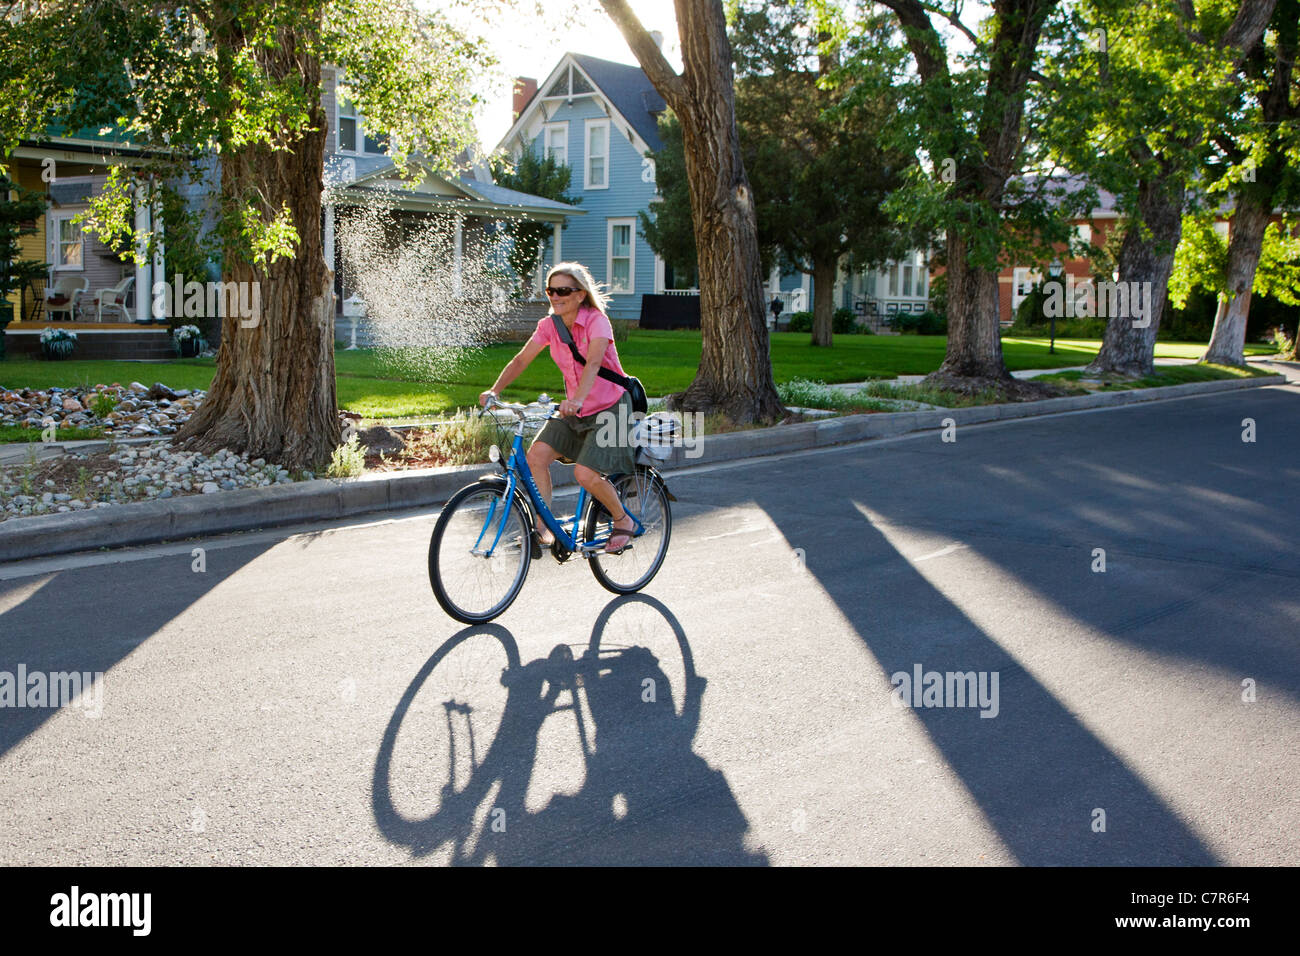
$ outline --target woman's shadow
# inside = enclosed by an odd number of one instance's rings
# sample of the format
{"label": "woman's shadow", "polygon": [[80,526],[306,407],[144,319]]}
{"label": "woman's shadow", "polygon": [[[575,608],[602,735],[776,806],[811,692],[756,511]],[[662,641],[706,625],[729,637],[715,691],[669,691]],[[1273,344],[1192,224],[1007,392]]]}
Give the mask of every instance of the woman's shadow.
{"label": "woman's shadow", "polygon": [[692,651],[678,620],[659,600],[639,594],[616,598],[601,611],[586,649],[576,658],[568,645],[558,644],[548,656],[522,664],[516,640],[506,628],[493,624],[467,627],[443,644],[418,672],[395,709],[380,746],[373,775],[372,804],[377,826],[389,841],[409,847],[414,856],[449,852],[453,864],[592,865],[766,865],[766,854],[746,849],[744,837],[750,827],[722,773],[692,751],[706,681],[695,672]]}

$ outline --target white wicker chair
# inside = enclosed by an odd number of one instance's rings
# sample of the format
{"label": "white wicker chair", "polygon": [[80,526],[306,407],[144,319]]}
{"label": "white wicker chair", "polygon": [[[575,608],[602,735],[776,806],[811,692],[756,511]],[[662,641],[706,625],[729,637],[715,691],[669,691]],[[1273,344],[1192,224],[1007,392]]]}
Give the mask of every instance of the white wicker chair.
{"label": "white wicker chair", "polygon": [[67,313],[69,322],[75,320],[80,300],[88,287],[89,279],[83,276],[69,276],[65,275],[58,278],[52,286],[45,291],[45,306],[46,316],[53,321],[54,313]]}
{"label": "white wicker chair", "polygon": [[135,276],[129,276],[110,289],[101,289],[89,300],[90,304],[97,309],[97,322],[104,322],[103,313],[106,308],[116,308],[121,310],[124,322],[130,322],[130,317],[125,306],[125,302],[129,289],[135,280]]}

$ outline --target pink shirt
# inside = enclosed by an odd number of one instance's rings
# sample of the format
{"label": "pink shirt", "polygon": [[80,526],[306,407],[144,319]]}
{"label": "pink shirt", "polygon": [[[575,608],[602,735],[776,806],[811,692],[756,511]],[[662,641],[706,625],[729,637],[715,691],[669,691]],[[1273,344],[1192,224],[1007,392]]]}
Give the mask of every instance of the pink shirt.
{"label": "pink shirt", "polygon": [[[580,355],[586,359],[591,338],[604,338],[610,340],[600,365],[622,375],[626,375],[621,366],[613,340],[614,336],[611,322],[605,314],[590,306],[583,306],[579,310],[571,331],[572,337]],[[575,361],[567,344],[560,337],[550,314],[540,320],[531,341],[550,346],[550,355],[563,374],[567,398],[576,397],[584,366]],[[597,376],[580,410],[581,415],[591,415],[611,407],[620,400],[625,390],[622,386]]]}

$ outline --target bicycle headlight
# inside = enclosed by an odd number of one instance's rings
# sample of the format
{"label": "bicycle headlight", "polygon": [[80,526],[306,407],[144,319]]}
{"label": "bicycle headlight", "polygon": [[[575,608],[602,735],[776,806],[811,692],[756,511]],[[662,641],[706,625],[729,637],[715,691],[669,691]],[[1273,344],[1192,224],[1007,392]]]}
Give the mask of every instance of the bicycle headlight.
{"label": "bicycle headlight", "polygon": [[489,460],[494,463],[500,462],[501,456],[501,451],[498,445],[494,443],[490,446],[488,454]]}

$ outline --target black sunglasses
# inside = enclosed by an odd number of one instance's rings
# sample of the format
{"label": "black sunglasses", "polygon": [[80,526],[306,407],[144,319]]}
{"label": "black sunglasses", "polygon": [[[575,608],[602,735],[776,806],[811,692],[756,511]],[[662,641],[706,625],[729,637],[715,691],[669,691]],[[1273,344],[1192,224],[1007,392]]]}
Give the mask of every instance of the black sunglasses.
{"label": "black sunglasses", "polygon": [[558,288],[548,287],[545,290],[548,295],[562,297],[566,297],[572,293],[579,291],[584,291],[579,288],[575,287]]}

